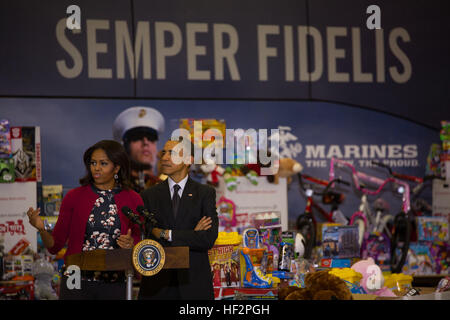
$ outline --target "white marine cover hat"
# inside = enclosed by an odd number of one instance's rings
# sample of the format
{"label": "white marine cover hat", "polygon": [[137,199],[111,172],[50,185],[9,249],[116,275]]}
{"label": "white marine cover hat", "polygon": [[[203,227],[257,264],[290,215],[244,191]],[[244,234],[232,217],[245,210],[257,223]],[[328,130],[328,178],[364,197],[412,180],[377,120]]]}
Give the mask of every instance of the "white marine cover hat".
{"label": "white marine cover hat", "polygon": [[135,106],[127,109],[120,113],[116,118],[113,124],[113,136],[116,141],[122,141],[125,134],[128,130],[139,127],[148,127],[156,130],[159,134],[163,132],[165,128],[165,122],[164,118],[160,112],[155,109],[149,107],[139,106]]}

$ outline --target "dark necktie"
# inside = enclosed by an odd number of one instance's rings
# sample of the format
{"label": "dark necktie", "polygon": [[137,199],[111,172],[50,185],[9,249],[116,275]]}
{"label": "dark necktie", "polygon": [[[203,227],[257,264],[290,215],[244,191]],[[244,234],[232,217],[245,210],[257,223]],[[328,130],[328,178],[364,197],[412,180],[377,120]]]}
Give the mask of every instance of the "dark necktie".
{"label": "dark necktie", "polygon": [[174,217],[176,218],[176,217],[178,210],[180,199],[180,195],[179,197],[178,191],[182,188],[177,184],[176,183],[173,187],[174,191],[172,199],[172,205]]}

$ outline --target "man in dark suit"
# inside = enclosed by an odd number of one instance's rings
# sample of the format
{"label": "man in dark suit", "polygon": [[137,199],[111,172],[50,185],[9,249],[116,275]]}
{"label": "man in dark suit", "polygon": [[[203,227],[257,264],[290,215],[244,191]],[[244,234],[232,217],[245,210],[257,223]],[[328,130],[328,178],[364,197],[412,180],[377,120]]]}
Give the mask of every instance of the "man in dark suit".
{"label": "man in dark suit", "polygon": [[[151,235],[147,236],[158,241],[164,246],[189,246],[189,269],[162,270],[154,276],[142,278],[139,295],[139,299],[194,299],[205,300],[214,299],[214,295],[211,270],[207,251],[213,246],[218,235],[218,220],[216,208],[216,196],[215,189],[209,186],[198,183],[191,179],[188,175],[190,164],[183,162],[179,164],[173,163],[174,149],[180,142],[168,140],[161,152],[161,164],[163,173],[169,176],[166,180],[142,192],[142,196],[146,209],[155,214],[158,225],[152,229]],[[190,157],[191,164],[194,157]]]}

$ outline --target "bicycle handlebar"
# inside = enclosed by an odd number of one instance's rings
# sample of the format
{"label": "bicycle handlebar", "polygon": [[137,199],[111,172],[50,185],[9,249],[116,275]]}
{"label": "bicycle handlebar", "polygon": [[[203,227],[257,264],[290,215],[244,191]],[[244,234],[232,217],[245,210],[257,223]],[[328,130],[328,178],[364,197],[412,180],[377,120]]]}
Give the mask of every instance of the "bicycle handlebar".
{"label": "bicycle handlebar", "polygon": [[[352,170],[352,175],[354,183],[357,189],[368,195],[376,195],[380,193],[387,183],[392,182],[396,183],[404,187],[404,190],[402,202],[402,207],[404,212],[407,213],[410,211],[410,188],[409,184],[394,177],[391,177],[384,180],[373,176],[371,176],[362,172],[358,172],[353,165],[348,162],[336,158],[332,158],[330,166],[330,181],[335,180],[335,176],[334,167],[335,163],[339,163],[342,165],[346,166]],[[376,191],[372,191],[362,187],[359,180],[365,180],[373,183],[379,186]]]}
{"label": "bicycle handlebar", "polygon": [[327,192],[330,187],[333,183],[336,183],[343,184],[348,186],[352,185],[350,183],[340,178],[333,179],[332,181],[327,181],[312,177],[304,174],[298,173],[300,187],[304,190],[306,190],[306,189],[303,183],[303,177],[308,180],[321,185],[324,185],[325,187],[324,191],[320,193],[321,192],[315,192],[316,194],[321,195],[322,195]]}
{"label": "bicycle handlebar", "polygon": [[378,161],[372,160],[372,164],[382,167],[386,168],[389,172],[390,176],[400,179],[406,180],[418,183],[418,185],[412,189],[412,193],[415,194],[419,192],[422,188],[423,184],[427,181],[435,179],[445,180],[443,177],[434,175],[427,175],[422,178],[414,176],[399,173],[392,171],[392,169],[388,166]]}

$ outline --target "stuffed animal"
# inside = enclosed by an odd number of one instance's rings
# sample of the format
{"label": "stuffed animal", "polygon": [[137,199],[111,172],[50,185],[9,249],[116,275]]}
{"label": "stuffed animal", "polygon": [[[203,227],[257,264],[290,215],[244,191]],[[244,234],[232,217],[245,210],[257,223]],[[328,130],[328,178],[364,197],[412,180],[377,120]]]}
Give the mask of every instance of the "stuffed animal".
{"label": "stuffed animal", "polygon": [[291,158],[280,158],[279,161],[279,167],[278,171],[275,175],[271,176],[268,176],[268,181],[272,183],[278,184],[279,180],[280,177],[284,177],[287,178],[287,183],[290,184],[292,180],[292,176],[302,171],[303,169],[302,165],[298,162],[295,160]]}
{"label": "stuffed animal", "polygon": [[211,159],[207,159],[204,164],[203,163],[200,167],[201,171],[206,175],[207,180],[207,184],[217,187],[219,183],[219,179],[218,177],[223,175],[225,171],[226,170],[222,167],[218,165]]}
{"label": "stuffed animal", "polygon": [[352,265],[351,269],[359,273],[363,276],[360,282],[361,287],[365,290],[367,294],[371,294],[379,296],[390,297],[396,297],[396,295],[388,288],[384,286],[384,280],[385,280],[380,267],[374,263],[373,258],[369,257],[368,259],[362,260]]}
{"label": "stuffed animal", "polygon": [[35,287],[35,298],[38,300],[57,300],[58,296],[52,286],[52,279],[55,273],[53,265],[45,257],[41,257],[34,262],[32,271],[35,279],[34,285]]}
{"label": "stuffed animal", "polygon": [[338,277],[329,273],[329,269],[320,271],[308,273],[305,278],[305,288],[300,288],[292,286],[279,289],[278,298],[281,300],[352,300],[353,298],[351,293],[348,287],[344,281]]}

